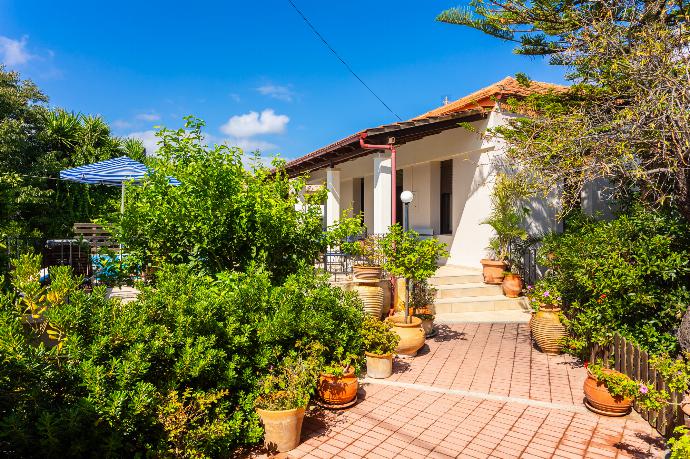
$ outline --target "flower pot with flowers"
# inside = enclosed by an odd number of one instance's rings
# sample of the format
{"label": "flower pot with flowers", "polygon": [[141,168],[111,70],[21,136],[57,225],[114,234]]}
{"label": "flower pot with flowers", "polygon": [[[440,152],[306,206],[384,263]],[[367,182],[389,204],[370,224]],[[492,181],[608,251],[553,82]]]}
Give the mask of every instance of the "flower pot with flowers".
{"label": "flower pot with flowers", "polygon": [[396,224],[389,228],[389,232],[381,240],[382,252],[384,256],[384,269],[396,277],[401,277],[407,279],[407,292],[403,316],[394,316],[387,319],[393,324],[395,331],[400,335],[400,341],[396,350],[397,355],[410,356],[415,356],[420,348],[424,345],[425,333],[421,327],[422,319],[413,316],[410,301],[412,283],[425,281],[437,271],[439,258],[447,256],[445,244],[435,239],[421,239],[415,231],[404,231],[400,225]]}
{"label": "flower pot with flowers", "polygon": [[636,381],[621,373],[612,369],[606,368],[601,363],[587,364],[587,377],[584,383],[585,403],[586,407],[595,413],[608,416],[624,416],[630,412],[633,402],[637,402],[643,409],[652,410],[660,410],[669,399],[669,394],[664,390],[655,390],[649,382]]}
{"label": "flower pot with flowers", "polygon": [[[489,241],[488,251],[491,255],[490,258],[479,260],[483,268],[484,283],[502,285],[506,272],[510,272],[510,245],[517,240],[526,240],[529,234],[523,227],[524,220],[528,214],[528,209],[520,204],[530,193],[522,182],[516,180],[503,173],[497,175],[491,197],[491,214],[482,223],[490,226],[494,231],[494,235]],[[516,280],[515,276],[511,276],[511,280]]]}
{"label": "flower pot with flowers", "polygon": [[557,290],[549,286],[545,279],[539,282],[534,286],[528,286],[527,291],[527,296],[533,311],[530,321],[530,329],[532,336],[543,353],[551,354],[560,354],[563,341],[567,336],[565,328],[561,321],[561,297]]}
{"label": "flower pot with flowers", "polygon": [[264,443],[268,450],[282,452],[289,451],[299,446],[302,425],[306,407],[314,390],[314,385],[320,365],[318,354],[315,349],[311,348],[304,353],[294,351],[285,356],[278,367],[268,369],[269,373],[261,380],[259,387],[260,393],[255,402],[256,411],[262,422],[265,430]]}
{"label": "flower pot with flowers", "polygon": [[437,289],[429,284],[427,279],[413,283],[411,293],[410,304],[413,311],[413,316],[421,319],[422,323],[421,325],[425,332],[425,337],[428,338],[435,334],[434,325],[434,304],[436,297]]}
{"label": "flower pot with flowers", "polygon": [[399,335],[393,331],[391,322],[385,321],[381,321],[367,315],[364,320],[362,328],[363,346],[365,351],[366,359],[367,376],[375,379],[387,378],[392,375],[393,353],[397,346],[400,339]]}

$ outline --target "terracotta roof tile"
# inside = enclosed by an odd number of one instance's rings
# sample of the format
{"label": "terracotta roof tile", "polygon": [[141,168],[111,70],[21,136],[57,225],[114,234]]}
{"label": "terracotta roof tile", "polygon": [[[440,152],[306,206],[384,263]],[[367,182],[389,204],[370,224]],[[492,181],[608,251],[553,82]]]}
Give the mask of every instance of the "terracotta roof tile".
{"label": "terracotta roof tile", "polygon": [[513,96],[524,97],[534,93],[543,94],[550,91],[561,92],[567,90],[567,86],[560,85],[542,82],[532,81],[528,87],[521,84],[514,78],[509,76],[500,81],[461,98],[455,101],[432,110],[413,119],[418,119],[455,113],[470,109],[483,108],[492,108],[495,103],[495,99],[504,96]]}

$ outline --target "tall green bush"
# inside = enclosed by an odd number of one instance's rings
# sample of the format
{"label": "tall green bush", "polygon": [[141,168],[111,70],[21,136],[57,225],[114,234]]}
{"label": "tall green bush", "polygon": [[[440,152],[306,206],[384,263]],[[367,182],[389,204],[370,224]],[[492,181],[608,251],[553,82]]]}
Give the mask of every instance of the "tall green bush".
{"label": "tall green bush", "polygon": [[[323,232],[321,212],[319,206],[299,206],[299,194],[305,184],[303,179],[291,180],[281,169],[281,163],[276,163],[276,169],[272,170],[257,163],[249,169],[244,163],[241,150],[223,145],[205,146],[201,129],[204,122],[188,117],[186,128],[174,131],[164,129],[159,132],[160,142],[159,159],[156,164],[156,174],[141,186],[129,189],[124,217],[121,222],[121,237],[129,251],[148,257],[155,264],[164,262],[185,263],[210,273],[229,269],[243,271],[255,260],[265,264],[279,281],[294,272],[300,263],[313,260],[326,248],[327,240]],[[182,183],[177,187],[169,186],[167,176],[173,176]]]}
{"label": "tall green bush", "polygon": [[[0,296],[0,416],[0,451],[20,457],[46,457],[52,455],[79,457],[130,457],[140,455],[186,457],[228,457],[240,445],[258,443],[263,433],[254,410],[256,398],[262,394],[262,379],[297,349],[319,348],[318,365],[361,353],[362,308],[355,295],[329,286],[326,278],[317,276],[311,266],[299,270],[280,285],[272,286],[270,274],[260,266],[252,266],[247,273],[223,272],[213,276],[201,275],[188,266],[166,266],[160,269],[156,288],[145,288],[138,301],[125,304],[104,299],[104,289],[96,289],[93,294],[71,290],[68,300],[46,310],[45,317],[63,336],[62,345],[51,349],[33,345],[32,335],[22,327],[16,296]],[[314,389],[305,387],[305,394]]]}
{"label": "tall green bush", "polygon": [[644,348],[654,353],[665,352],[676,353],[678,348],[674,333],[690,301],[690,244],[690,229],[681,217],[671,210],[651,211],[640,206],[635,206],[612,221],[599,221],[581,216],[568,221],[567,229],[563,234],[547,236],[540,251],[541,262],[552,271],[542,282],[546,288],[550,285],[560,292],[565,306],[566,324],[574,338],[569,344],[573,350],[583,350],[589,343],[609,343],[616,331],[636,341]]}

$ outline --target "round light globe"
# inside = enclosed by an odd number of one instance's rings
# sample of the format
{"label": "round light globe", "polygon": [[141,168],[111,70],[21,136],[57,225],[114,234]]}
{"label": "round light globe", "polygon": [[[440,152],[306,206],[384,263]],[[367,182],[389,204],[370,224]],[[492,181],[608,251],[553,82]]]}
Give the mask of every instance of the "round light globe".
{"label": "round light globe", "polygon": [[413,198],[413,194],[411,191],[407,190],[406,190],[401,193],[400,198],[403,203],[408,203],[412,202]]}

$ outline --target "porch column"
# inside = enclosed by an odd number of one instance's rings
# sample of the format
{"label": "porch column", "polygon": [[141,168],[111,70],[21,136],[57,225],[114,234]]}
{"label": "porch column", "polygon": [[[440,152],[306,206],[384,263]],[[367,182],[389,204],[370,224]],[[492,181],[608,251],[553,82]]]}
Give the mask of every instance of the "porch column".
{"label": "porch column", "polygon": [[326,187],[328,192],[325,213],[326,211],[326,223],[328,227],[332,226],[340,217],[340,203],[341,199],[340,186],[340,170],[331,168],[326,170]]}
{"label": "porch column", "polygon": [[392,213],[391,204],[391,185],[392,181],[391,177],[392,171],[390,154],[386,153],[379,153],[374,155],[374,200],[373,211],[374,217],[373,234],[383,234],[388,232],[391,220]]}

